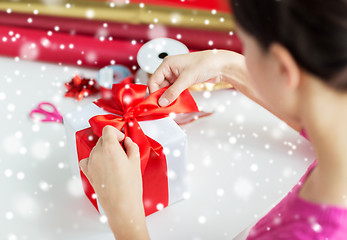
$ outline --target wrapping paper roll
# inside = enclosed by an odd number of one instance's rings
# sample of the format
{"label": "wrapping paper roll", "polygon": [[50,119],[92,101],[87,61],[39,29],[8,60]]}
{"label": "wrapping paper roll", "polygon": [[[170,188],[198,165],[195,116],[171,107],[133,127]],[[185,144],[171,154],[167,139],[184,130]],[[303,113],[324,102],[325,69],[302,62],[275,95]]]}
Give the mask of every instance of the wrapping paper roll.
{"label": "wrapping paper roll", "polygon": [[114,40],[112,41],[101,41],[92,37],[82,36],[74,36],[67,34],[20,28],[5,26],[0,26],[0,36],[2,43],[0,50],[1,55],[16,57],[20,57],[21,59],[36,60],[67,64],[80,65],[100,68],[113,63],[122,64],[130,67],[136,65],[136,55],[142,44],[136,43],[134,44],[129,41]]}
{"label": "wrapping paper roll", "polygon": [[31,13],[36,10],[41,14],[64,17],[85,18],[107,21],[125,22],[137,24],[142,23],[149,24],[156,23],[173,26],[179,26],[188,28],[207,29],[225,31],[230,31],[235,29],[234,21],[230,13],[217,12],[213,12],[205,10],[201,10],[180,8],[175,8],[156,5],[138,4],[112,4],[107,2],[95,1],[54,1],[49,4],[45,4],[45,1],[35,0],[31,0],[29,5],[25,0],[19,0],[14,2],[10,2],[6,0],[0,0],[0,10],[6,11],[8,9],[14,12],[23,13]]}
{"label": "wrapping paper roll", "polygon": [[[230,13],[231,11],[230,7],[229,2],[228,0],[220,0],[208,1],[186,0],[182,1],[178,0],[145,0],[146,4],[169,7],[181,8],[185,8],[201,10],[210,10],[214,9],[217,11]],[[129,2],[139,4],[145,2],[142,0],[132,0]],[[106,0],[97,0],[100,1],[108,1]],[[125,2],[125,0],[122,1]]]}
{"label": "wrapping paper roll", "polygon": [[[154,24],[150,26],[146,24],[133,24],[109,21],[105,25],[105,21],[67,17],[55,17],[47,15],[37,14],[28,14],[0,12],[0,24],[11,26],[47,30],[54,30],[56,26],[59,26],[59,32],[64,33],[70,33],[80,35],[87,35],[107,39],[110,37],[120,40],[127,39],[125,40],[148,41],[154,38],[165,37],[176,39],[185,44],[190,49],[200,50],[213,49],[213,48],[230,50],[235,51],[240,53],[242,48],[241,43],[237,36],[231,32],[214,31],[210,30],[189,29],[180,27],[168,26]],[[31,19],[30,23],[27,19]]]}

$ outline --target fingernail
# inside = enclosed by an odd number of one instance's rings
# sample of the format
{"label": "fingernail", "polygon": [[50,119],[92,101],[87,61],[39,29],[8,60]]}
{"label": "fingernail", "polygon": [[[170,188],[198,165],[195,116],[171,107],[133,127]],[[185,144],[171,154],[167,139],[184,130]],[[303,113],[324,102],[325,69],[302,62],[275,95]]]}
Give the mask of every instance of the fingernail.
{"label": "fingernail", "polygon": [[132,139],[128,137],[125,138],[129,140],[126,141],[132,141]]}
{"label": "fingernail", "polygon": [[167,99],[164,97],[163,97],[159,99],[159,105],[163,107],[167,106],[169,103],[168,99]]}

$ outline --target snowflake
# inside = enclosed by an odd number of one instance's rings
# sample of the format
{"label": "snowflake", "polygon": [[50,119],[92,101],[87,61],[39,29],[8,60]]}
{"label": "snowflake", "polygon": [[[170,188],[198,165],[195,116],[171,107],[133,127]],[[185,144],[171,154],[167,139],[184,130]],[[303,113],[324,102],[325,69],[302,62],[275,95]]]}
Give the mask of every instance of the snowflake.
{"label": "snowflake", "polygon": [[12,170],[8,169],[7,169],[4,171],[4,175],[7,177],[11,177],[13,173]]}
{"label": "snowflake", "polygon": [[167,174],[168,178],[173,180],[174,179],[176,178],[176,172],[172,170],[168,170]]}
{"label": "snowflake", "polygon": [[182,196],[184,200],[185,199],[189,199],[191,196],[192,195],[188,192],[184,192]]}
{"label": "snowflake", "polygon": [[10,110],[12,113],[15,109],[15,105],[13,104],[8,104],[7,108],[9,112]]}
{"label": "snowflake", "polygon": [[220,197],[224,195],[224,189],[220,188],[219,189],[218,188],[216,192],[217,196],[221,196]]}
{"label": "snowflake", "polygon": [[58,163],[58,168],[61,169],[63,169],[65,166],[65,164],[61,162]]}
{"label": "snowflake", "polygon": [[23,180],[25,176],[26,175],[22,172],[19,172],[17,173],[17,177],[19,180]]}
{"label": "snowflake", "polygon": [[27,43],[22,44],[19,50],[19,54],[20,58],[30,60],[36,60],[40,53],[39,51],[39,48],[37,48],[35,43],[25,42]]}
{"label": "snowflake", "polygon": [[90,19],[94,18],[95,14],[95,13],[93,9],[90,9],[86,10],[86,14],[85,12],[86,18]]}
{"label": "snowflake", "polygon": [[46,192],[50,189],[51,185],[50,185],[46,182],[45,181],[41,181],[39,184],[40,189],[45,192]]}
{"label": "snowflake", "polygon": [[247,179],[241,178],[239,178],[236,182],[234,186],[234,190],[236,195],[243,198],[247,198],[248,197],[252,194],[253,190],[253,186],[251,181]]}
{"label": "snowflake", "polygon": [[237,114],[235,118],[236,122],[240,124],[244,122],[245,118],[242,114],[238,114],[238,116]]}
{"label": "snowflake", "polygon": [[322,230],[322,226],[321,225],[317,223],[313,223],[312,225],[312,229],[316,232],[321,232]]}
{"label": "snowflake", "polygon": [[157,210],[159,210],[159,211],[163,209],[164,207],[165,206],[161,203],[158,203],[156,206]]}
{"label": "snowflake", "polygon": [[203,97],[207,99],[211,97],[211,92],[207,91],[204,91],[203,93]]}
{"label": "snowflake", "polygon": [[10,240],[18,240],[17,236],[15,234],[11,233],[9,234],[8,235],[7,239]]}
{"label": "snowflake", "polygon": [[171,21],[173,24],[177,23],[181,21],[182,17],[181,15],[177,13],[173,13],[171,16]]}
{"label": "snowflake", "polygon": [[73,196],[78,197],[83,195],[84,193],[83,187],[82,186],[81,179],[77,178],[73,178],[71,179],[70,179],[67,185],[67,189],[69,193]]}
{"label": "snowflake", "polygon": [[231,144],[235,144],[237,142],[237,138],[233,136],[229,138],[229,143]]}
{"label": "snowflake", "polygon": [[107,219],[108,221],[107,216],[103,215],[101,215],[99,219],[101,223],[105,223],[103,224],[107,223]]}
{"label": "snowflake", "polygon": [[195,169],[195,165],[193,163],[189,163],[187,166],[187,170],[191,172],[192,171]]}
{"label": "snowflake", "polygon": [[206,222],[206,217],[205,216],[201,216],[198,218],[198,222],[201,224],[205,224]]}
{"label": "snowflake", "polygon": [[258,165],[256,164],[252,164],[250,167],[251,171],[254,172],[258,171]]}
{"label": "snowflake", "polygon": [[6,219],[10,220],[14,218],[14,216],[13,212],[9,211],[10,212],[6,212]]}
{"label": "snowflake", "polygon": [[48,159],[47,158],[50,154],[51,150],[50,149],[50,143],[46,141],[40,140],[35,142],[34,142],[31,147],[31,153],[35,159],[42,160]]}
{"label": "snowflake", "polygon": [[179,149],[175,149],[173,152],[173,156],[175,157],[179,157],[181,154],[181,153]]}

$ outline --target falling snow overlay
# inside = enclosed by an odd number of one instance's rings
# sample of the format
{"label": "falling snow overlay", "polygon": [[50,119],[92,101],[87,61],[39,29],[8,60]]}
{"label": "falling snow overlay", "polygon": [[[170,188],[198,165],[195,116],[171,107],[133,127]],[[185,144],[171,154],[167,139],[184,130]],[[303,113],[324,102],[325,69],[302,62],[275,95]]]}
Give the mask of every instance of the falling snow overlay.
{"label": "falling snow overlay", "polygon": [[[25,3],[26,12],[19,14],[11,7],[24,1],[7,1],[8,6],[0,14],[0,21],[7,21],[0,26],[0,40],[4,56],[0,56],[1,73],[0,78],[0,121],[1,125],[0,158],[0,189],[2,193],[0,212],[0,240],[56,240],[60,239],[87,240],[114,240],[106,215],[98,213],[85,196],[79,173],[73,175],[65,130],[62,124],[42,122],[30,119],[29,112],[41,102],[52,102],[62,115],[76,110],[81,111],[84,106],[99,98],[101,94],[82,96],[80,101],[64,97],[66,90],[64,84],[77,75],[90,79],[97,79],[98,69],[107,65],[126,64],[134,72],[138,70],[136,59],[138,49],[149,40],[161,37],[168,37],[184,43],[190,51],[221,48],[240,51],[241,46],[229,24],[231,19],[223,4],[217,7],[211,5],[224,1],[206,1],[205,11],[197,10],[165,13],[161,14],[146,1],[134,0],[113,0],[106,3],[100,2],[114,18],[123,15],[113,13],[118,7],[127,9],[132,3],[138,14],[125,16],[133,23],[119,24],[100,17],[100,9],[86,6],[79,13],[83,19],[81,28],[77,30],[78,20],[70,17],[68,24],[57,17],[45,20],[44,16],[53,4],[60,4],[61,8],[54,8],[54,12],[70,13],[76,9],[76,1],[42,0],[43,8],[39,8],[34,3]],[[167,147],[163,149],[165,155],[180,158],[187,154],[188,163],[185,167],[188,173],[188,178],[183,179],[190,189],[183,193],[182,200],[165,208],[161,202],[156,205],[158,212],[145,218],[152,239],[187,239],[194,240],[231,239],[256,221],[288,192],[315,158],[310,143],[271,114],[232,89],[217,90],[192,93],[201,111],[214,113],[210,116],[183,126],[182,129],[187,136],[188,144],[186,151]],[[169,180],[177,180],[182,174],[169,169],[167,176]],[[321,232],[322,226],[313,218],[310,223],[313,231]],[[183,7],[195,1],[181,0],[176,3]],[[45,26],[35,30],[43,19]],[[281,218],[274,219],[274,224],[280,224]],[[183,25],[199,27],[191,30]],[[93,194],[92,199],[98,199],[97,195]]]}
{"label": "falling snow overlay", "polygon": [[[182,229],[187,229],[184,234],[190,239],[230,239],[258,219],[294,185],[314,158],[310,144],[285,124],[240,94],[232,90],[223,90],[212,92],[197,92],[193,93],[199,107],[202,111],[216,111],[213,115],[182,127],[188,138],[188,167],[190,190],[184,194],[184,200],[162,210],[162,205],[157,206],[161,211],[146,219],[152,239],[177,239],[182,236]],[[0,165],[0,187],[7,194],[3,197],[0,213],[0,239],[85,239],[87,235],[92,239],[113,239],[105,217],[98,215],[85,197],[78,176],[71,176],[64,129],[61,124],[33,122],[28,117],[29,111],[41,101],[51,101],[63,115],[93,101],[95,97],[87,97],[78,102],[71,98],[64,98],[64,83],[77,73],[93,79],[97,76],[97,71],[69,66],[37,62],[28,62],[18,58],[2,58],[0,60],[2,67],[0,101],[2,131]],[[167,153],[180,156],[180,152],[173,149],[163,149]],[[168,172],[168,178],[178,177],[176,172]],[[312,224],[313,229],[319,230],[319,226]]]}

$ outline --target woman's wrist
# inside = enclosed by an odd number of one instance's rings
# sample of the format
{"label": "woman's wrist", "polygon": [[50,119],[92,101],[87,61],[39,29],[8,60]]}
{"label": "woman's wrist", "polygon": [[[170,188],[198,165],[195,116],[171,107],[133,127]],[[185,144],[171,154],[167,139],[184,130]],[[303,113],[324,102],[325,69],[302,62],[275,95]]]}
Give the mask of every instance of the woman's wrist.
{"label": "woman's wrist", "polygon": [[122,239],[131,240],[135,240],[139,239],[144,240],[150,239],[149,236],[146,224],[144,209],[142,204],[142,206],[125,207],[121,209],[113,210],[109,208],[106,212],[108,218],[108,222],[111,229],[114,235],[117,240],[124,240]]}
{"label": "woman's wrist", "polygon": [[219,69],[219,75],[220,81],[226,82],[231,84],[236,89],[242,93],[247,96],[252,93],[249,86],[248,75],[244,56],[235,52],[224,50],[217,50]]}

